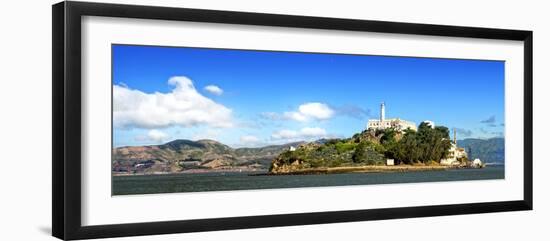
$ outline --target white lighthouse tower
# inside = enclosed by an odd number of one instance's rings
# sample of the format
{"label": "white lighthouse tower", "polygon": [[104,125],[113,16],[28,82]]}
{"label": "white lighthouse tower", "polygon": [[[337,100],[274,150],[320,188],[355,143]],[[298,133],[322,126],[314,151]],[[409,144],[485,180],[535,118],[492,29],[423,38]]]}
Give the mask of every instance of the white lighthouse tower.
{"label": "white lighthouse tower", "polygon": [[410,129],[416,131],[417,129],[416,125],[414,122],[408,121],[398,118],[392,118],[386,119],[385,114],[385,102],[381,102],[380,107],[379,119],[370,119],[368,120],[367,129],[379,130],[382,129],[392,128],[398,131],[404,132],[405,130]]}
{"label": "white lighthouse tower", "polygon": [[385,105],[383,101],[380,106],[380,123],[384,123],[385,117]]}

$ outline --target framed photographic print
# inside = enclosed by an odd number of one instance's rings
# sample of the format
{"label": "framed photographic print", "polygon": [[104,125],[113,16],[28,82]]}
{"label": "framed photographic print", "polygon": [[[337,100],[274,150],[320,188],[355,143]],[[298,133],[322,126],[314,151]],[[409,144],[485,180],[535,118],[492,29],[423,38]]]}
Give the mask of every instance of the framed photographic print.
{"label": "framed photographic print", "polygon": [[53,5],[53,235],[62,239],[78,239],[374,220],[524,210],[532,210],[532,31],[527,31],[237,12],[78,2],[67,1]]}

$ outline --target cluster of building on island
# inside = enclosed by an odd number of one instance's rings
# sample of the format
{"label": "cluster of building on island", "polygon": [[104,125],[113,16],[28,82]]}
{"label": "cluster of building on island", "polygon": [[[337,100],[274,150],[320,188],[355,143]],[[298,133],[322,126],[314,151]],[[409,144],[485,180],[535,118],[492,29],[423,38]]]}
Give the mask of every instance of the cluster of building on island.
{"label": "cluster of building on island", "polygon": [[[383,101],[380,106],[380,112],[379,119],[368,119],[367,129],[381,130],[389,128],[393,128],[395,130],[403,132],[408,129],[416,131],[417,129],[415,122],[405,120],[398,118],[393,118],[385,119],[385,105]],[[461,165],[460,159],[467,159],[468,155],[464,148],[458,147],[456,139],[456,129],[453,128],[453,140],[451,144],[447,158],[440,160],[440,164],[445,165]],[[425,123],[432,128],[435,128],[435,122],[427,120],[422,122]],[[481,166],[482,164],[480,160],[476,159],[470,164],[476,166]],[[394,165],[394,160],[388,159],[386,162],[387,165]]]}

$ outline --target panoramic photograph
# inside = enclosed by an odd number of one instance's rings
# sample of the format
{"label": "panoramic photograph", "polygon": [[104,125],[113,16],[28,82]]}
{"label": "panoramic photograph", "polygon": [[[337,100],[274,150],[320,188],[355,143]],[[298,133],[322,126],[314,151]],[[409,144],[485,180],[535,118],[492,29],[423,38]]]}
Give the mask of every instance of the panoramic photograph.
{"label": "panoramic photograph", "polygon": [[112,49],[112,195],[117,195],[323,187],[457,181],[481,181],[505,178],[504,61],[297,52],[129,45],[113,44]]}

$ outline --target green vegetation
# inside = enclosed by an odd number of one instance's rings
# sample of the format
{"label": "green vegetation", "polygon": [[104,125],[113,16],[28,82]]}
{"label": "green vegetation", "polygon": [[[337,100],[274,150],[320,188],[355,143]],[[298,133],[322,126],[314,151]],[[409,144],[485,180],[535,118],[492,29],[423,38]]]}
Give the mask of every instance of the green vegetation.
{"label": "green vegetation", "polygon": [[447,156],[451,143],[449,137],[449,132],[448,127],[438,126],[433,129],[423,122],[419,127],[417,132],[409,130],[405,131],[403,137],[398,141],[394,138],[385,143],[387,150],[385,154],[388,158],[392,158],[400,163],[409,164],[421,163],[428,164],[439,161]]}
{"label": "green vegetation", "polygon": [[270,171],[275,172],[284,172],[310,168],[355,166],[376,165],[384,165],[387,158],[394,159],[397,164],[423,164],[432,165],[437,163],[448,155],[448,151],[451,145],[449,138],[449,131],[447,127],[439,126],[432,128],[424,123],[419,126],[418,131],[408,130],[401,132],[390,128],[383,130],[366,130],[351,137],[346,139],[331,139],[323,143],[315,142],[300,145],[300,147],[293,151],[288,150],[282,153],[272,161]]}
{"label": "green vegetation", "polygon": [[361,164],[383,164],[384,160],[383,155],[375,151],[373,147],[368,145],[366,142],[356,143],[351,139],[340,140],[338,139],[332,139],[323,144],[317,143],[311,143],[303,145],[294,151],[285,151],[278,156],[272,164],[271,168],[284,167],[290,167],[294,169],[308,168],[331,167],[351,166]]}
{"label": "green vegetation", "polygon": [[385,160],[384,155],[377,151],[377,147],[381,147],[381,145],[378,145],[372,142],[360,142],[357,146],[353,153],[352,158],[353,162],[356,163],[370,165],[381,165],[385,164]]}

